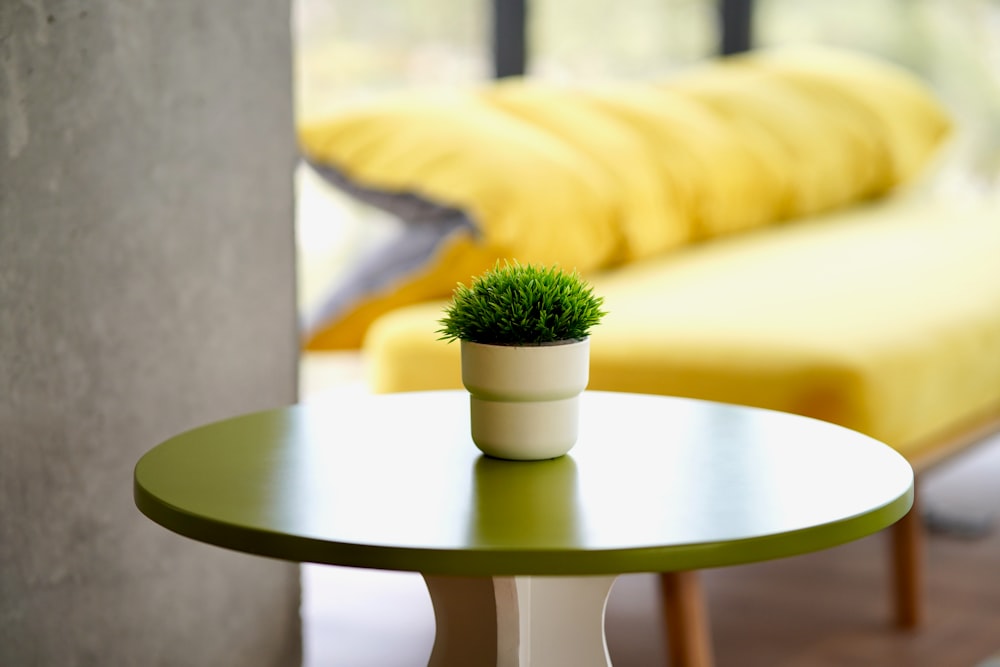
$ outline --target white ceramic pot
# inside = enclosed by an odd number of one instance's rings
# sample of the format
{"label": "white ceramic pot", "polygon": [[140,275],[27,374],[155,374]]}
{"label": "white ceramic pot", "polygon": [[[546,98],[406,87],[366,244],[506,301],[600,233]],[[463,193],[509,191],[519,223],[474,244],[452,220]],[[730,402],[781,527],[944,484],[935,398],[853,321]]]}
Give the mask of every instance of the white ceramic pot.
{"label": "white ceramic pot", "polygon": [[579,397],[586,387],[589,379],[589,339],[533,346],[509,346],[484,344],[461,341],[462,380],[470,395],[470,407],[472,439],[480,450],[492,457],[516,460],[541,460],[555,458],[568,452],[577,442],[579,417]]}

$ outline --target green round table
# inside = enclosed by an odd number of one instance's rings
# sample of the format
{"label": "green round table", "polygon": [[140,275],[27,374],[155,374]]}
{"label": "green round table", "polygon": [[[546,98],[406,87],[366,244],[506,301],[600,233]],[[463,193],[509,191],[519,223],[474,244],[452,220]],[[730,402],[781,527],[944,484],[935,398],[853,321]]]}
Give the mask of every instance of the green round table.
{"label": "green round table", "polygon": [[603,625],[604,606],[616,574],[638,572],[678,572],[778,558],[830,547],[877,532],[903,517],[913,502],[913,473],[908,463],[891,448],[857,432],[816,420],[778,412],[681,398],[587,391],[582,398],[579,442],[567,456],[544,462],[510,462],[484,457],[471,441],[467,392],[444,391],[356,397],[298,405],[246,415],[197,428],[160,444],[143,456],[134,469],[134,498],[139,509],[154,522],[189,538],[248,553],[295,561],[421,572],[428,584],[438,627],[430,665],[609,665]]}

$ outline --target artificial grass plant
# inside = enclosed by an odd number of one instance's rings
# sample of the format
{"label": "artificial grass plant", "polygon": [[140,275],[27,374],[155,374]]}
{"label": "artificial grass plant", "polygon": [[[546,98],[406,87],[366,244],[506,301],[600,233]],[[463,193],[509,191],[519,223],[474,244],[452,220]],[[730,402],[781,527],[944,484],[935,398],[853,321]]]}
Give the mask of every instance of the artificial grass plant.
{"label": "artificial grass plant", "polygon": [[445,307],[445,316],[439,321],[442,326],[438,331],[442,340],[453,341],[457,339],[478,343],[500,345],[533,345],[585,339],[606,313],[602,310],[603,298],[595,295],[591,286],[575,271],[569,272],[558,267],[498,261],[493,268],[473,278],[469,286],[459,282],[453,293],[452,301]]}

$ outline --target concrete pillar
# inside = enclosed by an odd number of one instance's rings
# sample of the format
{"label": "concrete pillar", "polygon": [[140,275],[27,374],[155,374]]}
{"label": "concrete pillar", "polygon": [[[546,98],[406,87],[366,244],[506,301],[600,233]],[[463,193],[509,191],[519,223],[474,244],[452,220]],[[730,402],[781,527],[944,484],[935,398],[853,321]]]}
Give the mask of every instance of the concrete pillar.
{"label": "concrete pillar", "polygon": [[225,416],[295,401],[297,376],[292,177],[294,160],[289,4],[280,0],[90,0],[3,0],[0,11],[0,664],[15,666],[292,666],[300,663],[299,583],[296,565],[219,550],[172,534],[140,516],[132,501],[131,471],[141,453],[176,432]]}

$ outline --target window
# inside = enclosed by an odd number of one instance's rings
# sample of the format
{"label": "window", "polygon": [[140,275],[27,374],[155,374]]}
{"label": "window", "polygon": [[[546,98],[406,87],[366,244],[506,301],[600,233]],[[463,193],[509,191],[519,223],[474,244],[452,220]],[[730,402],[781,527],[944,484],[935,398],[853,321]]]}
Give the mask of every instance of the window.
{"label": "window", "polygon": [[296,46],[296,104],[299,117],[313,117],[360,98],[407,86],[438,86],[482,81],[491,75],[489,5],[482,0],[380,0],[376,2],[353,2],[346,0],[295,0],[293,4],[293,24]]}
{"label": "window", "polygon": [[530,24],[529,33],[530,73],[542,78],[562,80],[584,80],[648,78],[714,54],[719,48],[716,0],[631,0],[611,3],[606,0],[529,0]]}

